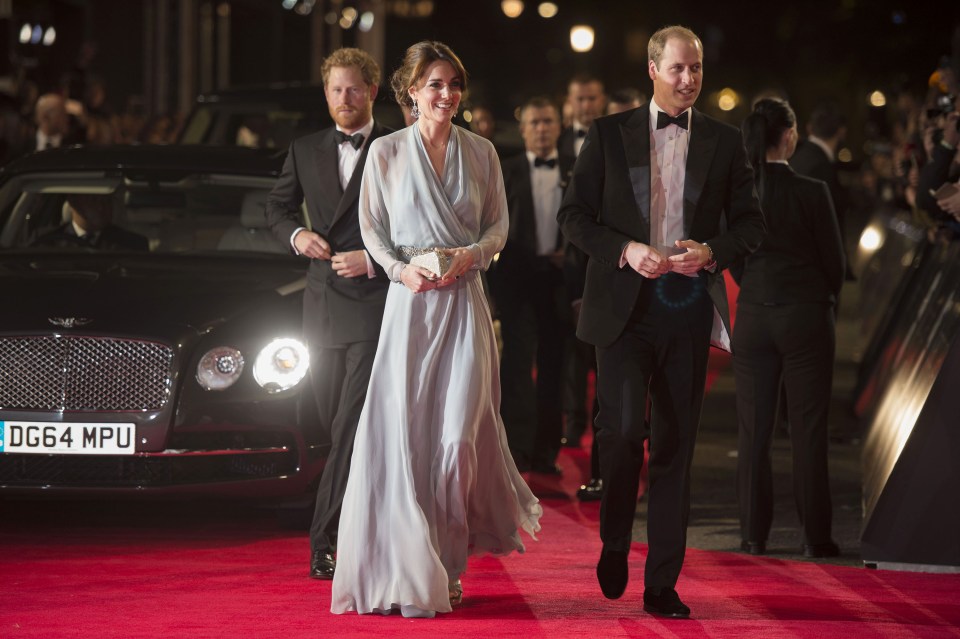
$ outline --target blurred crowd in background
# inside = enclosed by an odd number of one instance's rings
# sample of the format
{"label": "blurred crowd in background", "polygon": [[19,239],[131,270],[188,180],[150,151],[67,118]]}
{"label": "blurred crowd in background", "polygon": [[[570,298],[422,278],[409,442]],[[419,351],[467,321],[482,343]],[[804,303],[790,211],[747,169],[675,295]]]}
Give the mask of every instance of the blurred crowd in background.
{"label": "blurred crowd in background", "polygon": [[[856,239],[860,225],[881,205],[914,212],[919,223],[960,231],[960,210],[949,210],[931,194],[945,182],[957,180],[959,171],[956,154],[958,78],[949,56],[943,56],[932,72],[926,71],[926,92],[908,89],[884,96],[884,109],[870,109],[870,116],[833,112],[839,128],[836,149],[840,181],[849,195],[848,237]],[[78,55],[75,67],[62,73],[58,86],[40,86],[26,78],[0,81],[0,166],[43,147],[75,144],[98,145],[121,144],[175,144],[187,113],[147,114],[142,96],[117,97],[90,65],[96,53],[95,45],[85,45]],[[496,122],[489,107],[467,102],[469,125],[475,132],[493,139],[505,122]],[[629,98],[631,105],[645,102],[645,96],[633,88],[605,93],[604,102],[614,104]],[[852,121],[863,127],[863,148],[847,148],[843,140]],[[565,127],[569,126],[571,106],[567,95],[557,95],[557,103],[563,105]],[[809,114],[799,113],[801,135],[808,132]],[[822,104],[829,105],[835,96],[823,96]],[[646,86],[646,78],[638,78],[637,86]],[[520,149],[502,149],[505,154]]]}

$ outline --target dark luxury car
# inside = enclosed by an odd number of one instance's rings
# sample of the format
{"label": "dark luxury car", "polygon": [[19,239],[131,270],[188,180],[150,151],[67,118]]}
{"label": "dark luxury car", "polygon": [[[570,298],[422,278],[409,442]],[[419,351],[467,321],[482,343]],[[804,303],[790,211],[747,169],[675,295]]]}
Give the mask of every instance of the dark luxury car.
{"label": "dark luxury car", "polygon": [[36,153],[0,170],[0,298],[5,302],[0,321],[0,493],[141,492],[259,497],[304,496],[314,485],[330,446],[319,424],[307,374],[310,359],[301,336],[302,297],[307,261],[293,256],[265,227],[264,203],[283,163],[283,153],[239,148],[133,146],[74,148]]}
{"label": "dark luxury car", "polygon": [[[199,95],[179,134],[178,144],[234,145],[258,148],[286,149],[294,139],[333,125],[329,114],[322,84],[306,83],[277,83],[263,86],[233,87]],[[404,127],[402,110],[392,99],[389,88],[381,87],[372,112],[376,120],[390,128],[397,129]]]}

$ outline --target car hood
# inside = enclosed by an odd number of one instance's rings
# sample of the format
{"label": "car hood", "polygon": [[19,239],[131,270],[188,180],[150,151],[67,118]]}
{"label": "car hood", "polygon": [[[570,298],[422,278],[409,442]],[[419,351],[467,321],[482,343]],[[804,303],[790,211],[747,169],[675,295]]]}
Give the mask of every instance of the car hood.
{"label": "car hood", "polygon": [[31,333],[65,329],[86,334],[136,335],[142,338],[175,339],[187,332],[203,333],[240,315],[286,296],[301,294],[305,284],[305,261],[281,256],[246,255],[234,257],[155,255],[150,256],[35,254],[4,255],[0,267],[0,299],[4,300],[0,328],[5,333]]}

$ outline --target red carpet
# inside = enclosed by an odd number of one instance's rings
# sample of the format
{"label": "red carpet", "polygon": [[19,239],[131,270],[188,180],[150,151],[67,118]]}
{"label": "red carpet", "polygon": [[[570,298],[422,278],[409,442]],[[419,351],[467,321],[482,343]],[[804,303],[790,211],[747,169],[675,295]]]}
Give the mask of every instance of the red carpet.
{"label": "red carpet", "polygon": [[4,502],[0,531],[0,637],[85,637],[108,638],[160,637],[426,637],[960,637],[960,576],[889,572],[690,550],[678,590],[693,610],[694,620],[665,622],[641,613],[643,547],[636,544],[631,559],[633,581],[621,601],[604,600],[595,582],[594,568],[599,549],[597,526],[598,506],[556,496],[571,491],[578,475],[572,456],[562,455],[568,481],[533,482],[539,495],[548,495],[540,543],[529,542],[527,555],[473,560],[463,580],[466,598],[461,609],[433,620],[407,620],[397,616],[335,616],[328,613],[330,584],[306,578],[307,536],[280,530],[269,512],[244,510],[240,505],[114,503]]}
{"label": "red carpet", "polygon": [[[583,504],[571,499],[588,462],[585,450],[561,455],[565,479],[530,479],[546,510],[539,542],[529,541],[527,555],[474,559],[464,579],[464,606],[435,620],[407,620],[398,616],[336,616],[329,613],[330,583],[307,579],[308,542],[305,533],[280,529],[272,513],[235,504],[114,502],[0,502],[0,638],[94,638],[99,639],[241,637],[296,639],[326,637],[512,637],[591,638],[624,637],[803,638],[826,637],[960,637],[960,575],[934,575],[870,570],[746,556],[741,554],[690,550],[677,588],[695,616],[689,621],[660,621],[641,612],[643,546],[635,544],[631,559],[632,581],[622,600],[604,600],[596,583],[594,569],[599,550],[597,503]],[[714,372],[727,360],[713,358]]]}

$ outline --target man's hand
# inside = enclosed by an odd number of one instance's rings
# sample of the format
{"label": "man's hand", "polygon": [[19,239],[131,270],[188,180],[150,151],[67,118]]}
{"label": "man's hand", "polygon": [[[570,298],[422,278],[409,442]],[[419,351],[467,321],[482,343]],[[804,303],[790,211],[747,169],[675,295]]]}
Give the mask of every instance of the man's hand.
{"label": "man's hand", "polygon": [[676,247],[686,249],[685,252],[675,255],[669,257],[670,270],[674,272],[689,276],[695,276],[702,268],[710,263],[711,259],[711,252],[709,248],[693,240],[678,240],[675,244]]}
{"label": "man's hand", "polygon": [[960,190],[952,195],[942,199],[937,200],[937,205],[943,210],[951,215],[960,222]]}
{"label": "man's hand", "polygon": [[331,260],[331,266],[338,276],[346,278],[351,278],[368,275],[368,267],[365,250],[357,250],[347,252],[334,254]]}
{"label": "man's hand", "polygon": [[331,248],[326,239],[314,232],[307,230],[302,230],[296,234],[294,241],[294,245],[299,253],[313,259],[329,260],[331,257]]}
{"label": "man's hand", "polygon": [[648,245],[632,241],[628,243],[624,253],[624,257],[631,268],[644,277],[650,279],[655,279],[670,271],[670,263],[660,252]]}

